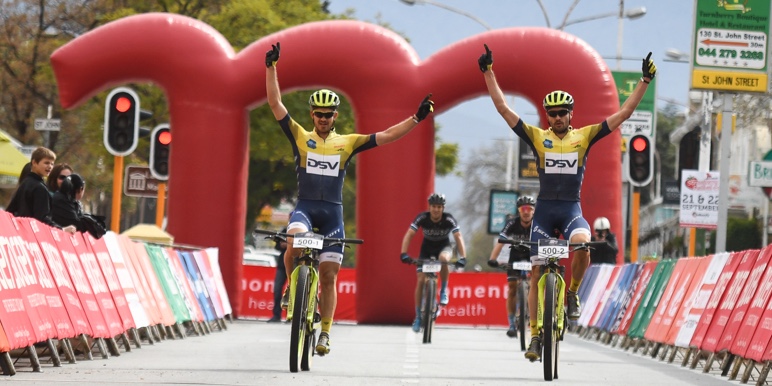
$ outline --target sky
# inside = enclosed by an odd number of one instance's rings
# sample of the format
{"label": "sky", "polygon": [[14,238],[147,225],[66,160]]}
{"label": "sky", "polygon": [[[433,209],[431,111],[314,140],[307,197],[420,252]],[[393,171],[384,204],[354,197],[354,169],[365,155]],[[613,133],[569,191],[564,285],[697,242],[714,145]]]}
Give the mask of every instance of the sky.
{"label": "sky", "polygon": [[[657,66],[657,107],[663,109],[669,102],[687,106],[691,71],[688,63],[668,61],[665,52],[672,48],[688,54],[691,46],[694,12],[694,1],[636,0],[584,0],[579,2],[570,14],[564,31],[582,39],[596,50],[612,70],[641,71],[641,59],[650,51]],[[352,8],[355,18],[362,21],[387,23],[393,30],[407,37],[421,59],[425,59],[450,44],[487,31],[474,17],[493,29],[528,26],[557,28],[562,22],[574,0],[542,0],[550,25],[537,0],[428,0],[426,4],[408,5],[399,0],[330,0],[329,10],[336,15]],[[460,160],[462,165],[475,150],[509,138],[509,128],[493,107],[489,97],[485,96],[465,102],[435,117],[435,122],[441,126],[440,136],[444,142],[458,143],[460,147]],[[438,177],[435,181],[435,190],[447,195],[450,210],[462,197],[462,181],[460,177]],[[525,100],[517,98],[510,105],[529,123],[538,124],[535,107]],[[623,21],[622,34],[618,34],[618,12],[622,1],[625,9],[645,7],[647,13],[641,18]],[[617,68],[617,52],[618,38],[622,41],[621,68]],[[571,24],[572,21],[601,15],[607,17]],[[428,3],[439,3],[462,12],[456,12]],[[469,127],[475,127],[474,135],[470,134]]]}

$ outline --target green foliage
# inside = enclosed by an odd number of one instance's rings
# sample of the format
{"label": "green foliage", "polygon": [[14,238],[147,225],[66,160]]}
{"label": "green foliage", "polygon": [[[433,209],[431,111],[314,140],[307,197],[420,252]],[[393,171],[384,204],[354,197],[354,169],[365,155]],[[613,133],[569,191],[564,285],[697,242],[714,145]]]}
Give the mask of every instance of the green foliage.
{"label": "green foliage", "polygon": [[[734,217],[730,217],[727,224],[726,247],[726,252],[733,252],[742,251],[750,249],[758,249],[762,247],[761,242],[761,233],[763,230],[761,224],[755,219],[751,219]],[[715,230],[710,237],[710,247],[706,253],[709,254],[715,253],[716,236]]]}

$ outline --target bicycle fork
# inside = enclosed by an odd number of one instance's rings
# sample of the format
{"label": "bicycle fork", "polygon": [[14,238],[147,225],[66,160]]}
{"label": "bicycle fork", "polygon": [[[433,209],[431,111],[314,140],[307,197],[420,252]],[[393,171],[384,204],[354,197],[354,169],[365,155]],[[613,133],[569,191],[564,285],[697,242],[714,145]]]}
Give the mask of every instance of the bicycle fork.
{"label": "bicycle fork", "polygon": [[557,319],[557,331],[562,333],[564,326],[564,319],[565,309],[563,305],[565,300],[565,296],[564,292],[565,286],[565,279],[559,274],[548,269],[540,278],[538,282],[538,299],[537,322],[537,326],[539,330],[542,330],[544,324],[543,315],[544,315],[543,310],[545,298],[544,292],[546,285],[546,281],[549,274],[553,273],[556,280],[555,289],[557,293],[557,297],[555,314]]}
{"label": "bicycle fork", "polygon": [[[302,271],[308,272],[310,286],[308,296],[308,306],[306,310],[307,313],[306,318],[309,330],[318,329],[322,320],[317,320],[314,317],[317,307],[318,295],[319,275],[317,270],[307,265],[300,265],[294,269],[291,275],[291,281],[292,285],[289,288],[289,305],[286,311],[287,313],[287,320],[291,320],[293,318],[294,308],[294,303],[296,296],[298,277]],[[304,266],[309,269],[303,270],[299,269]]]}

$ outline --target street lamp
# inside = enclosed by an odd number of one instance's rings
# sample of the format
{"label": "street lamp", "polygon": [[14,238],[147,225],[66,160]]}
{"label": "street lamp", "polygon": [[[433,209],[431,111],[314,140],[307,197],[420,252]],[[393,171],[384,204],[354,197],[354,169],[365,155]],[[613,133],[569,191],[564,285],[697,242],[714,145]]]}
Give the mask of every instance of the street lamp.
{"label": "street lamp", "polygon": [[668,48],[665,52],[666,59],[664,61],[676,62],[681,63],[688,63],[688,59],[691,58],[689,54],[674,48]]}
{"label": "street lamp", "polygon": [[417,5],[415,4],[423,5],[427,4],[439,7],[450,11],[467,17],[475,21],[480,24],[488,30],[493,30],[490,26],[482,20],[475,16],[467,12],[457,8],[449,6],[445,4],[431,0],[399,0],[408,5]]}

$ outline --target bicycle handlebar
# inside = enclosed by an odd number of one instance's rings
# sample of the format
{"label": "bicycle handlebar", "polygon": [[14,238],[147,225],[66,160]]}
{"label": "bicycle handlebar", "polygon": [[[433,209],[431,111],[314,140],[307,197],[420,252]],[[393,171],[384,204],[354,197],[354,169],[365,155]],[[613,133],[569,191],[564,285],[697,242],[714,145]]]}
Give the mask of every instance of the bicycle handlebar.
{"label": "bicycle handlebar", "polygon": [[[295,236],[293,234],[263,230],[259,229],[255,229],[253,233],[265,235],[272,236],[267,238],[278,238],[283,241],[286,241],[286,238]],[[337,243],[362,244],[364,243],[364,240],[358,239],[336,238],[329,238],[323,236],[323,241],[326,245]]]}
{"label": "bicycle handlebar", "polygon": [[[534,241],[522,240],[515,240],[507,238],[508,239],[499,238],[497,243],[506,244],[510,244],[514,248],[529,249],[533,246],[538,246],[538,242]],[[569,243],[568,246],[574,248],[569,251],[573,252],[577,250],[590,249],[595,249],[592,247],[602,245],[608,243],[605,241],[592,241],[588,242],[574,243]]]}

